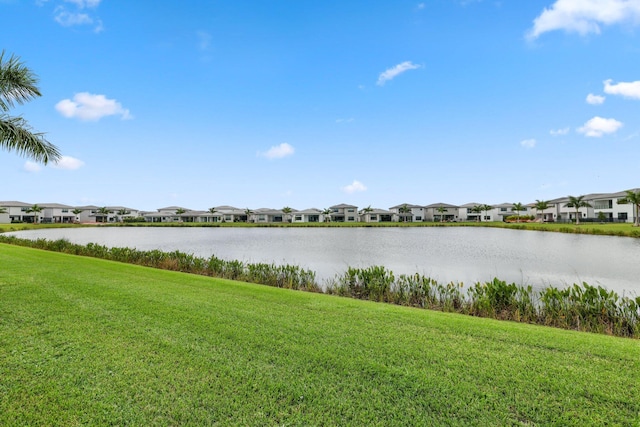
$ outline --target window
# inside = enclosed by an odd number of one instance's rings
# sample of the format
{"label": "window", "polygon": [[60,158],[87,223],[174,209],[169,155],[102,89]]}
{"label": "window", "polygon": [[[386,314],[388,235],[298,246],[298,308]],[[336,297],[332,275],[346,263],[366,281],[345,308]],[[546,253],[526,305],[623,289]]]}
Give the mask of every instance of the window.
{"label": "window", "polygon": [[296,215],[295,217],[295,221],[302,221],[302,216],[300,215]]}
{"label": "window", "polygon": [[349,216],[348,218],[347,216],[347,221],[353,222],[354,220],[355,222],[355,217],[351,216]]}
{"label": "window", "polygon": [[416,216],[416,221],[422,221],[422,217],[420,216]]}
{"label": "window", "polygon": [[333,209],[332,210],[333,213],[338,213],[339,211],[339,209],[335,208]]}
{"label": "window", "polygon": [[612,209],[613,205],[613,200],[609,199],[611,200],[598,200],[594,202],[594,209],[600,209],[598,210],[605,209]]}
{"label": "window", "polygon": [[68,213],[69,212],[68,209],[62,209],[62,213]]}
{"label": "window", "polygon": [[370,215],[370,220],[377,220],[377,215]]}
{"label": "window", "polygon": [[506,212],[507,210],[507,208],[500,208],[501,213],[502,212]]}
{"label": "window", "polygon": [[349,213],[353,213],[354,211],[354,209],[347,209],[348,214]]}
{"label": "window", "polygon": [[625,212],[620,212],[622,213],[618,213],[618,219],[621,220],[625,220],[625,222],[628,218],[628,214]]}

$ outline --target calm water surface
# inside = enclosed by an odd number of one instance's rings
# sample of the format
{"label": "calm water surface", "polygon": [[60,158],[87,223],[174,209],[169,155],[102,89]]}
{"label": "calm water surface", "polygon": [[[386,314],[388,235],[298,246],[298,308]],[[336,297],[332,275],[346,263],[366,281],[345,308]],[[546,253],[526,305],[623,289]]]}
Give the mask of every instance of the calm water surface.
{"label": "calm water surface", "polygon": [[498,277],[503,280],[536,286],[552,285],[559,286],[584,281],[593,285],[601,285],[627,295],[640,295],[640,239],[483,228],[430,227],[424,228],[153,228],[144,227],[107,228],[90,228],[33,230],[6,234],[27,238],[67,239],[78,244],[96,243],[112,247],[129,247],[145,250],[158,249],[168,251],[178,250],[204,257],[216,256],[230,260],[236,259],[248,262],[273,262],[281,264],[295,264],[316,271],[321,282],[345,271],[348,266],[359,267],[382,265],[397,273],[419,273],[428,275],[442,282],[459,281],[469,284]]}

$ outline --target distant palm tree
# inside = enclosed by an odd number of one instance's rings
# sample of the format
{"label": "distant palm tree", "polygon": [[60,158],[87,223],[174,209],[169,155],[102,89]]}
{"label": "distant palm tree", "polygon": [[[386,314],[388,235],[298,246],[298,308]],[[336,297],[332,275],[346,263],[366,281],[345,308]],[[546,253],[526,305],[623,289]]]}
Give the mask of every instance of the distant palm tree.
{"label": "distant palm tree", "polygon": [[0,214],[7,213],[7,209],[4,207],[0,207]]}
{"label": "distant palm tree", "polygon": [[481,206],[480,204],[481,211],[485,212],[485,217],[488,217],[488,211],[492,210],[493,208],[493,206],[486,204],[482,204]]}
{"label": "distant palm tree", "polygon": [[580,216],[579,209],[582,207],[591,207],[593,206],[584,200],[584,196],[568,196],[569,200],[565,207],[575,208],[576,214],[576,225],[580,225]]}
{"label": "distant palm tree", "polygon": [[208,212],[213,215],[214,214],[218,211],[217,210],[215,207],[212,207],[208,209]]}
{"label": "distant palm tree", "polygon": [[78,215],[82,213],[84,211],[81,209],[76,208],[72,210],[72,213],[76,216],[75,220],[78,221],[79,221]]}
{"label": "distant palm tree", "polygon": [[322,213],[324,217],[324,222],[331,222],[331,214],[332,210],[329,208],[322,210]]}
{"label": "distant palm tree", "polygon": [[282,212],[284,213],[285,217],[286,218],[284,218],[286,222],[291,222],[291,220],[290,216],[293,211],[293,209],[287,206],[286,206],[282,208]]}
{"label": "distant palm tree", "polygon": [[514,210],[517,214],[517,222],[520,222],[520,212],[526,209],[522,203],[514,203],[512,209],[513,212]]}
{"label": "distant palm tree", "polygon": [[541,212],[541,218],[544,222],[544,210],[548,209],[549,207],[549,202],[547,201],[536,200],[536,202],[534,206],[536,210],[536,211]]}
{"label": "distant palm tree", "polygon": [[12,55],[6,61],[4,50],[0,54],[0,148],[10,151],[15,151],[45,165],[49,162],[56,162],[61,158],[57,147],[47,141],[42,133],[33,133],[26,120],[19,116],[13,117],[6,114],[14,104],[22,104],[42,95],[37,86],[37,76],[21,62],[19,58]]}
{"label": "distant palm tree", "polygon": [[444,213],[447,212],[447,208],[441,206],[435,209],[439,214],[440,212],[440,222],[444,222],[445,218]]}
{"label": "distant palm tree", "polygon": [[98,222],[102,222],[104,223],[108,222],[108,215],[110,212],[110,210],[106,207],[102,207],[97,210],[97,213],[101,219],[102,220]]}
{"label": "distant palm tree", "polygon": [[35,204],[26,210],[27,213],[34,213],[34,223],[38,223],[39,215],[42,212],[43,208],[36,204]]}
{"label": "distant palm tree", "polygon": [[481,221],[481,217],[482,209],[481,205],[476,205],[470,209],[470,212],[473,213],[478,214],[477,221],[479,222]]}
{"label": "distant palm tree", "polygon": [[403,204],[398,210],[401,215],[401,217],[403,220],[403,222],[407,222],[407,214],[409,214],[411,213],[411,209],[406,205],[408,204]]}
{"label": "distant palm tree", "polygon": [[640,227],[640,190],[635,192],[627,189],[625,197],[618,200],[618,204],[633,204],[635,213],[634,218],[634,227]]}
{"label": "distant palm tree", "polygon": [[246,222],[249,222],[251,216],[254,212],[250,209],[248,208],[246,208],[244,212],[246,216]]}
{"label": "distant palm tree", "polygon": [[368,214],[374,210],[375,209],[371,208],[371,205],[370,205],[361,210],[361,214],[364,214],[365,216],[365,220],[366,222],[370,222],[370,218],[366,215]]}

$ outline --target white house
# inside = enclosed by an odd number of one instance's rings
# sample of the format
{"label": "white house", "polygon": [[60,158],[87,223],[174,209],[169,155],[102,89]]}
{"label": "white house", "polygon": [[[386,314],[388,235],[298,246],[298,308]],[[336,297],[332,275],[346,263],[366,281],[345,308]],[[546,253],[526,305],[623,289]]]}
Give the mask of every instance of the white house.
{"label": "white house", "polygon": [[33,205],[27,203],[16,201],[2,201],[0,204],[0,208],[6,211],[0,218],[4,223],[21,222],[34,222],[35,214],[28,212]]}
{"label": "white house", "polygon": [[[360,215],[359,220],[363,222],[371,223],[384,222],[391,222],[399,218],[397,214],[389,210],[386,210],[374,208],[368,208],[360,211]],[[407,221],[411,221],[408,216],[404,217]]]}
{"label": "white house", "polygon": [[405,203],[403,204],[397,205],[388,209],[394,214],[398,222],[420,222],[425,221],[425,207],[419,205]]}
{"label": "white house", "polygon": [[324,222],[324,212],[316,208],[310,208],[303,210],[297,211],[292,214],[292,222],[297,223],[310,222],[308,223]]}
{"label": "white house", "polygon": [[357,206],[345,204],[340,204],[338,205],[334,205],[329,208],[331,212],[330,217],[332,222],[358,222],[358,210]]}
{"label": "white house", "polygon": [[459,207],[454,205],[443,203],[436,203],[425,206],[425,217],[427,221],[445,222],[446,221],[458,221],[459,217]]}

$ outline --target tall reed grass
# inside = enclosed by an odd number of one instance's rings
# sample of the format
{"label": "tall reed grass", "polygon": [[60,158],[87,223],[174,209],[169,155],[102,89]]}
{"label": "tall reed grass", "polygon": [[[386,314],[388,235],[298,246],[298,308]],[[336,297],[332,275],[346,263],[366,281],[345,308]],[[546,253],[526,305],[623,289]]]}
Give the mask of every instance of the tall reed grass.
{"label": "tall reed grass", "polygon": [[[462,283],[451,282],[444,284],[424,275],[397,275],[382,266],[372,266],[365,268],[350,268],[325,283],[324,293],[354,298],[484,317],[545,325],[555,327],[627,337],[640,338],[640,297],[620,296],[613,291],[583,283],[561,288],[550,286],[539,290],[495,279],[487,282],[477,282],[466,289]],[[157,250],[145,251],[128,248],[111,248],[93,243],[78,245],[63,239],[52,241],[44,239],[32,240],[0,235],[0,243],[5,243],[77,255],[93,257],[151,267],[267,285],[282,288],[315,292],[323,292],[314,272],[297,266],[224,260],[216,257],[204,258],[178,251],[166,252]]]}

